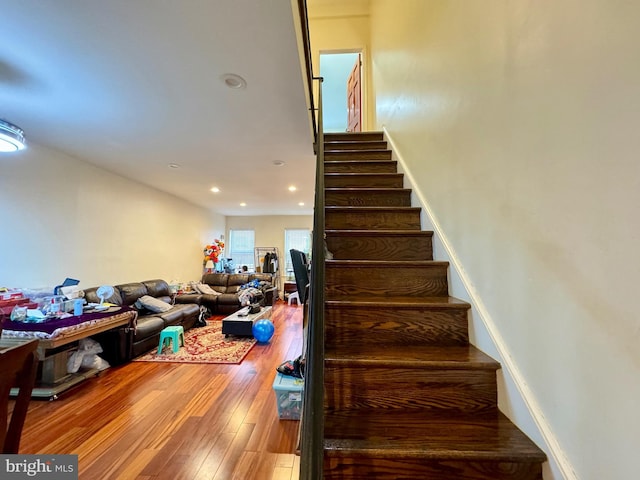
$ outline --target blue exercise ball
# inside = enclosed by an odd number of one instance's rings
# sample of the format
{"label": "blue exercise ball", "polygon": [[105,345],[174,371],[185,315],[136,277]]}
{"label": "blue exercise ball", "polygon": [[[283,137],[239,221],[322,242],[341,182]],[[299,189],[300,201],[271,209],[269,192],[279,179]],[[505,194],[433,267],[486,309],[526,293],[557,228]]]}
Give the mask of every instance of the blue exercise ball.
{"label": "blue exercise ball", "polygon": [[253,335],[256,340],[261,343],[267,343],[272,337],[274,333],[275,328],[272,322],[268,319],[261,319],[256,321],[253,325],[252,330]]}

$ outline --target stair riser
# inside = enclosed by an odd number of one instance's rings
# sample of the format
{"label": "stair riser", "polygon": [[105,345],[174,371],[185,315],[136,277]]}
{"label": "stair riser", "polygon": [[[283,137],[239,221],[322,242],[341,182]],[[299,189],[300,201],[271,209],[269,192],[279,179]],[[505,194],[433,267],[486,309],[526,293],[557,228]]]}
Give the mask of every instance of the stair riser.
{"label": "stair riser", "polygon": [[388,480],[406,479],[455,480],[543,480],[541,463],[531,462],[469,461],[450,459],[412,459],[376,458],[366,455],[359,455],[355,457],[333,457],[325,454],[324,465],[324,480],[361,480],[365,479]]}
{"label": "stair riser", "polygon": [[327,161],[325,164],[325,173],[397,173],[397,162],[393,161]]}
{"label": "stair riser", "polygon": [[337,266],[328,261],[325,268],[326,284],[326,299],[337,299],[346,297],[353,299],[363,296],[448,296],[447,271],[447,266],[440,264],[410,268],[400,268],[392,269],[387,265],[371,267],[356,266],[352,267]]}
{"label": "stair riser", "polygon": [[417,236],[411,235],[402,236],[398,235],[378,235],[374,234],[363,236],[357,236],[334,234],[327,233],[326,240],[328,249],[333,255],[335,259],[368,260],[380,260],[383,251],[383,258],[390,261],[399,261],[432,260],[432,237],[424,235]]}
{"label": "stair riser", "polygon": [[379,187],[386,188],[403,188],[403,174],[372,175],[362,174],[356,175],[352,174],[348,175],[343,175],[329,174],[325,175],[325,188],[348,188],[352,187],[373,188]]}
{"label": "stair riser", "polygon": [[337,151],[325,152],[325,161],[342,160],[391,160],[391,151],[387,150],[378,150],[380,151],[373,150],[369,151],[363,150],[365,151]]}
{"label": "stair riser", "polygon": [[382,132],[358,132],[356,133],[325,133],[324,137],[325,145],[327,142],[346,141],[352,142],[363,141],[381,141],[385,138]]}
{"label": "stair riser", "polygon": [[350,150],[387,150],[387,141],[374,141],[352,142],[346,141],[326,142],[325,140],[325,152],[339,150],[339,151]]}
{"label": "stair riser", "polygon": [[[382,412],[397,409],[410,410],[470,413],[488,412],[496,409],[497,403],[495,370],[467,369],[429,369],[386,367],[351,367],[343,365],[335,365],[330,361],[325,361],[325,382],[328,387],[325,392],[325,410],[378,409]],[[325,435],[329,437],[341,437],[345,432],[325,430]]]}
{"label": "stair riser", "polygon": [[407,207],[411,205],[410,191],[401,190],[395,191],[379,191],[359,192],[348,189],[338,191],[334,190],[325,192],[325,204],[328,206],[379,206],[392,207],[396,206],[403,207]]}
{"label": "stair riser", "polygon": [[346,208],[342,209],[326,209],[325,218],[325,229],[354,229],[358,230],[367,229],[373,230],[380,229],[397,229],[420,230],[420,209],[402,210],[394,210],[394,209],[374,211],[375,210],[353,210]]}
{"label": "stair riser", "polygon": [[385,345],[396,347],[415,345],[429,345],[452,346],[468,344],[468,321],[466,308],[382,308],[378,306],[361,306],[346,308],[327,306],[325,310],[325,349],[348,352],[352,349],[362,350],[368,346]]}

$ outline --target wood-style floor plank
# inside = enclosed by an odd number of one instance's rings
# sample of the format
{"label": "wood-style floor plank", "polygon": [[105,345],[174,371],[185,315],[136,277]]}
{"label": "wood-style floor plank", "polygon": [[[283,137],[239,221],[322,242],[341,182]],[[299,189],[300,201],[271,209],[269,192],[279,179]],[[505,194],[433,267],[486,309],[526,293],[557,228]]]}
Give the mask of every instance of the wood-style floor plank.
{"label": "wood-style floor plank", "polygon": [[299,460],[295,454],[298,421],[279,421],[272,384],[278,364],[299,356],[302,346],[302,308],[278,302],[274,307],[271,319],[277,330],[269,344],[257,344],[240,365],[180,364],[134,362],[107,370],[51,402],[37,400],[31,401],[21,441],[20,454],[77,454],[79,458],[79,477],[84,480],[234,479],[253,480],[278,479],[298,480]]}

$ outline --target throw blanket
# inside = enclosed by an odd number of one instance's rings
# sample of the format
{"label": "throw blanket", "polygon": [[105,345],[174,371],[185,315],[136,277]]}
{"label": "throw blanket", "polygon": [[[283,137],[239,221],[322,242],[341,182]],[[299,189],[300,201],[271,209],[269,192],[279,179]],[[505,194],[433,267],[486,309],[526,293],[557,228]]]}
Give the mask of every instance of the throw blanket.
{"label": "throw blanket", "polygon": [[262,296],[262,292],[258,289],[253,287],[250,287],[241,289],[238,293],[240,304],[244,306],[254,303],[254,300]]}

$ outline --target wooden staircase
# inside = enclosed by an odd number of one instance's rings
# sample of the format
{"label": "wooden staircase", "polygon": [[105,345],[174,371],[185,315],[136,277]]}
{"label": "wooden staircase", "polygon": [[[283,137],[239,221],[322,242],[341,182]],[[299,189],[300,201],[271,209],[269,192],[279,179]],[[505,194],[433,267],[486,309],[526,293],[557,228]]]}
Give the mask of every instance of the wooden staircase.
{"label": "wooden staircase", "polygon": [[403,188],[403,180],[380,132],[353,134],[325,134],[326,243],[334,259],[326,261],[325,324],[325,401],[324,479],[542,480],[542,466],[546,455],[497,409],[496,361],[468,343],[468,304],[448,295],[448,263],[432,260],[432,232],[421,231],[420,208],[410,207],[410,190]]}

